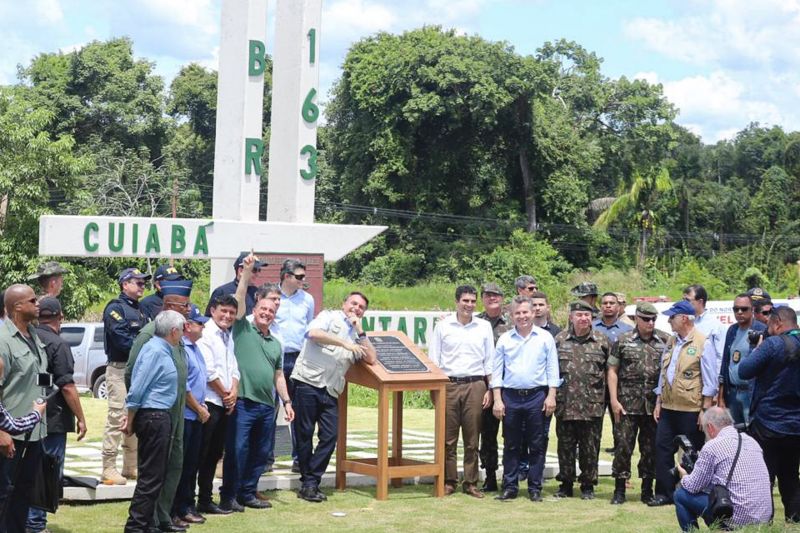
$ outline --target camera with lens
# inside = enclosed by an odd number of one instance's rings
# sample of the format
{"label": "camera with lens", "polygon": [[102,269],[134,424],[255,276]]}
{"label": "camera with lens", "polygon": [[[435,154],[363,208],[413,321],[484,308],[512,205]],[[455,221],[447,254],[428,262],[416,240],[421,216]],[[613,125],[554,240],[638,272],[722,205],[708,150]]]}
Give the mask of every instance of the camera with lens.
{"label": "camera with lens", "polygon": [[[687,474],[690,474],[693,470],[698,457],[698,451],[694,449],[693,445],[686,435],[677,435],[674,440],[673,443],[683,452],[681,457],[680,464]],[[680,480],[680,474],[676,466],[669,470],[669,472],[676,485]]]}
{"label": "camera with lens", "polygon": [[750,346],[756,346],[760,342],[762,338],[765,339],[770,335],[768,333],[765,329],[760,331],[752,329],[747,329],[747,336]]}

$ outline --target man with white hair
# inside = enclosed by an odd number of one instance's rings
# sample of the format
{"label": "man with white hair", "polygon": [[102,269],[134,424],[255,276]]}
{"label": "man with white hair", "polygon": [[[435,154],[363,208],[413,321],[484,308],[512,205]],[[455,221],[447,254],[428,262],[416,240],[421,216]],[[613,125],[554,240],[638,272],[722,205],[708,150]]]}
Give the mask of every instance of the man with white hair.
{"label": "man with white hair", "polygon": [[709,526],[716,520],[710,512],[708,490],[714,485],[726,485],[729,492],[733,509],[732,517],[722,525],[726,527],[768,523],[772,517],[772,498],[770,481],[762,450],[758,443],[747,434],[738,432],[728,411],[719,407],[711,407],[703,414],[703,428],[706,438],[706,444],[700,452],[691,475],[678,464],[677,469],[681,478],[680,486],[674,493],[677,518],[682,531],[698,528],[697,518],[701,516]]}
{"label": "man with white hair", "polygon": [[127,415],[123,422],[123,431],[128,435],[135,432],[139,440],[138,469],[138,479],[129,509],[129,515],[125,528],[126,533],[149,533],[155,526],[155,512],[156,502],[166,477],[172,427],[170,411],[178,395],[178,369],[173,357],[173,347],[178,346],[184,330],[185,318],[177,311],[167,310],[158,314],[155,319],[155,336],[142,347],[132,371],[130,390],[126,398]]}
{"label": "man with white hair", "polygon": [[656,389],[656,404],[653,415],[657,423],[656,436],[656,496],[649,502],[649,506],[671,505],[675,482],[670,472],[674,465],[674,455],[677,450],[674,440],[677,435],[686,435],[697,450],[703,446],[702,421],[702,411],[712,406],[713,399],[717,392],[717,380],[718,370],[715,350],[709,347],[710,341],[694,327],[693,321],[695,310],[690,302],[683,300],[675,303],[663,314],[669,317],[669,323],[675,335],[669,341],[661,362],[661,371]]}

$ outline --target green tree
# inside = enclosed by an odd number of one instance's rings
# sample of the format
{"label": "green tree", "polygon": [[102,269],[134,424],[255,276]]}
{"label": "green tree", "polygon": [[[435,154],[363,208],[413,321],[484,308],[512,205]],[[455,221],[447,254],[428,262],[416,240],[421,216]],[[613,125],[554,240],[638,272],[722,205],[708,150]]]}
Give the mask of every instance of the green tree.
{"label": "green tree", "polygon": [[602,213],[595,223],[595,227],[606,229],[615,222],[620,222],[635,226],[639,233],[639,246],[637,260],[637,264],[641,269],[646,263],[649,238],[658,224],[658,214],[656,210],[656,204],[661,197],[672,192],[673,187],[668,172],[664,167],[644,173],[634,172],[629,187],[626,191],[622,190],[610,207]]}

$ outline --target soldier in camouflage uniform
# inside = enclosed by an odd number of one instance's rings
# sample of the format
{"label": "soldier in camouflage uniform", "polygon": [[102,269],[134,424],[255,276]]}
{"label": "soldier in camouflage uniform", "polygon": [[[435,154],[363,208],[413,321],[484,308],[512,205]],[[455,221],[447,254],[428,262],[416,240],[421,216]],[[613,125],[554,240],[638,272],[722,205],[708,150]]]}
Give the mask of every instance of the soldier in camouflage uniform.
{"label": "soldier in camouflage uniform", "polygon": [[599,294],[598,286],[593,282],[589,281],[587,282],[583,282],[571,289],[571,294],[576,298],[589,304],[592,310],[592,319],[596,319],[599,315],[599,310],[597,306],[597,301]]}
{"label": "soldier in camouflage uniform", "polygon": [[[497,437],[499,429],[500,420],[493,415],[491,405],[482,412],[479,454],[481,466],[486,472],[484,483],[481,489],[484,492],[496,492],[498,488],[496,474],[498,467],[498,446]],[[478,314],[478,318],[486,320],[492,325],[495,345],[501,335],[515,326],[504,309],[503,302],[504,291],[495,283],[485,283],[481,288],[481,292],[484,311]]]}
{"label": "soldier in camouflage uniform", "polygon": [[573,496],[573,484],[576,476],[575,467],[576,445],[581,472],[580,477],[582,499],[593,499],[598,477],[598,459],[602,428],[602,417],[605,409],[606,367],[610,351],[610,343],[605,335],[592,329],[592,306],[581,300],[570,303],[570,325],[555,337],[559,361],[559,372],[563,381],[557,392],[556,405],[556,431],[558,442],[559,476],[561,484],[555,496],[560,498]]}
{"label": "soldier in camouflage uniform", "polygon": [[661,368],[661,360],[670,335],[654,328],[658,312],[652,304],[640,301],[636,306],[635,330],[621,334],[609,357],[607,377],[611,406],[616,423],[614,428],[616,447],[612,469],[612,474],[615,479],[615,488],[611,504],[621,504],[625,502],[626,481],[631,478],[631,458],[638,433],[640,459],[638,465],[639,477],[643,479],[641,499],[644,504],[652,499],[655,474],[655,437],[657,424],[653,416],[656,398],[655,390]]}

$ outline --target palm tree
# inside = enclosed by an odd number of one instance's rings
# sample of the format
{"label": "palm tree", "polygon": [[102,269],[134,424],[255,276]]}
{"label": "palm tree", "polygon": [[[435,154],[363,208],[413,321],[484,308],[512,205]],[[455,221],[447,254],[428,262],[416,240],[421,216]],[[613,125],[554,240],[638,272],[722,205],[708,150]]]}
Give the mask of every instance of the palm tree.
{"label": "palm tree", "polygon": [[654,169],[644,174],[634,170],[629,189],[625,191],[624,186],[620,189],[620,193],[613,202],[598,218],[594,223],[594,227],[605,230],[612,224],[616,222],[634,220],[639,230],[639,248],[636,267],[641,268],[646,264],[648,240],[656,227],[657,221],[654,209],[657,200],[663,195],[673,190],[673,185],[667,170],[663,167]]}

